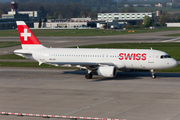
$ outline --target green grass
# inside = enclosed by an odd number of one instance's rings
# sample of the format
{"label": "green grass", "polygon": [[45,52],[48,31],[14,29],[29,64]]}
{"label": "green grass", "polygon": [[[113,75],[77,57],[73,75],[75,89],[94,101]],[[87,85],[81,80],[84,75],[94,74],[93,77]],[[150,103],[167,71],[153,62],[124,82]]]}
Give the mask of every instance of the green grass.
{"label": "green grass", "polygon": [[0,66],[6,67],[45,67],[55,68],[55,66],[47,65],[48,64],[43,64],[40,66],[39,65],[39,63],[37,62],[0,62]]}
{"label": "green grass", "polygon": [[[57,29],[32,29],[32,31],[35,35],[36,36],[40,37],[41,36],[48,37],[65,36],[100,36],[115,35],[130,34],[143,33],[154,32],[165,31],[180,30],[180,29],[178,26],[177,28],[171,27],[163,27],[159,29],[152,29],[154,30],[138,28],[134,29],[122,30],[108,30],[92,29],[75,29],[71,30]],[[0,37],[18,37],[19,35],[17,30],[0,30]],[[130,30],[136,31],[133,33],[129,33]]]}
{"label": "green grass", "polygon": [[[60,68],[67,69],[71,69],[73,68],[71,67],[57,67],[52,65],[44,64],[44,63],[39,66],[39,63],[37,62],[0,62],[0,66],[5,67],[28,67],[43,68]],[[74,68],[72,69],[77,69],[78,68]]]}
{"label": "green grass", "polygon": [[156,70],[156,72],[175,72],[173,73],[178,72],[180,72],[180,65],[179,63],[176,67],[169,69],[160,70]]}
{"label": "green grass", "polygon": [[0,48],[10,47],[20,45],[20,42],[9,42],[3,41],[5,42],[0,42]]}
{"label": "green grass", "polygon": [[7,54],[5,55],[0,55],[0,59],[26,59],[24,58],[14,54]]}
{"label": "green grass", "polygon": [[0,36],[2,37],[6,37],[19,36],[18,30],[0,30]]}

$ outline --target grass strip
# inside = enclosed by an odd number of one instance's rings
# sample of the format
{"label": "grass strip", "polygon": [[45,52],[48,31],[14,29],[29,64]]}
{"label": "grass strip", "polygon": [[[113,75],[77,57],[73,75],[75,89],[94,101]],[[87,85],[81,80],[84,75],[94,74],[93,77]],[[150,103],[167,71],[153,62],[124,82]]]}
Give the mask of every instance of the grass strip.
{"label": "grass strip", "polygon": [[176,67],[169,69],[160,70],[156,70],[156,72],[171,72],[175,73],[180,72],[180,65],[179,63]]}
{"label": "grass strip", "polygon": [[21,45],[20,42],[8,41],[9,42],[4,41],[2,42],[0,42],[0,48],[10,47],[15,46]]}
{"label": "grass strip", "polygon": [[76,69],[78,68],[68,67],[62,67],[56,66],[45,64],[44,63],[39,66],[39,63],[37,62],[0,62],[0,67],[26,67],[41,68],[54,68],[69,69]]}
{"label": "grass strip", "polygon": [[5,55],[0,55],[0,59],[27,59],[14,54],[7,54]]}
{"label": "grass strip", "polygon": [[[62,29],[32,29],[32,31],[35,35],[36,36],[50,37],[57,36],[100,36],[115,35],[130,34],[141,33],[156,32],[163,31],[167,31],[180,30],[180,28],[178,27],[162,27],[158,29],[149,30],[151,29],[137,28],[125,30],[120,29],[118,30],[112,30],[90,29],[72,29],[74,30],[66,29],[68,30]],[[1,30],[0,33],[0,37],[10,37],[19,36],[18,31],[19,30]],[[127,31],[132,31],[131,30],[135,32],[129,32]]]}

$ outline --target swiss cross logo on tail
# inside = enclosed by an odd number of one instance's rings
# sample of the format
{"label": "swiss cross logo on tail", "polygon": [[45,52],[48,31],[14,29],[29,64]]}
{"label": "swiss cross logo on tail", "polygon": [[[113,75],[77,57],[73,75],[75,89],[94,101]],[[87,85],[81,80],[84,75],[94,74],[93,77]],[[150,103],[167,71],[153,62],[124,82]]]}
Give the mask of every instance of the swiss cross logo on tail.
{"label": "swiss cross logo on tail", "polygon": [[41,43],[39,41],[32,32],[29,28],[24,21],[16,21],[17,25],[20,38],[22,46],[23,45],[40,45]]}
{"label": "swiss cross logo on tail", "polygon": [[26,28],[25,30],[24,28],[24,33],[21,33],[21,37],[24,37],[24,41],[27,41],[27,37],[31,37],[31,33],[28,33]]}

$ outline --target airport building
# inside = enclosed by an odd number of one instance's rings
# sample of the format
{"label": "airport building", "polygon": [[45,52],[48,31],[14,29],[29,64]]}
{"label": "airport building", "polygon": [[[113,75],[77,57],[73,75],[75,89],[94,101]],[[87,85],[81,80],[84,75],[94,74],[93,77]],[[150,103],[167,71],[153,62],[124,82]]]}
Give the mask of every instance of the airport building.
{"label": "airport building", "polygon": [[167,27],[180,27],[180,23],[166,23],[167,25]]}
{"label": "airport building", "polygon": [[154,13],[148,12],[146,13],[98,13],[98,20],[144,20],[142,19],[146,16],[148,16],[152,18]]}
{"label": "airport building", "polygon": [[[89,23],[85,22],[42,22],[42,24],[41,28],[65,28],[72,29],[83,28],[87,28],[87,24]],[[34,22],[34,28],[38,28],[39,26],[39,22]]]}
{"label": "airport building", "polygon": [[8,12],[8,14],[4,14],[2,15],[2,19],[0,19],[0,29],[13,29],[17,28],[16,21],[25,21],[27,25],[31,28],[34,27],[34,22],[33,20],[37,18],[38,18],[39,15],[37,11],[20,11],[19,13],[18,8],[18,3],[17,3],[13,1],[11,3],[11,11]]}
{"label": "airport building", "polygon": [[[93,20],[90,18],[72,18],[69,20],[49,20],[46,22],[42,22],[42,24],[41,28],[61,28],[65,29],[63,28],[72,29],[87,28],[96,28],[97,25],[95,24],[99,21]],[[39,26],[39,22],[34,22],[34,28],[38,28]]]}

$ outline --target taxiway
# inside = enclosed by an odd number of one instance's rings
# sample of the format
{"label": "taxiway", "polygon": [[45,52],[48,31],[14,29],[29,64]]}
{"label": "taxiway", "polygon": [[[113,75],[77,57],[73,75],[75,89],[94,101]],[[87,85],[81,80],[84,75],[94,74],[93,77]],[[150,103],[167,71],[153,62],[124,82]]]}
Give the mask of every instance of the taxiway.
{"label": "taxiway", "polygon": [[[157,73],[157,79],[151,79],[151,74],[148,72],[119,72],[117,77],[112,79],[105,78],[97,76],[90,80],[87,80],[83,77],[86,71],[62,69],[21,68],[9,68],[5,67],[0,69],[0,84],[0,107],[2,111],[15,112],[29,113],[44,114],[54,114],[61,115],[101,117],[135,120],[178,120],[180,117],[180,81],[179,83],[180,73]],[[18,120],[24,120],[31,119],[36,120],[41,120],[41,118],[35,118],[11,116],[2,116],[1,114],[0,118],[4,120],[11,120],[9,119]]]}

